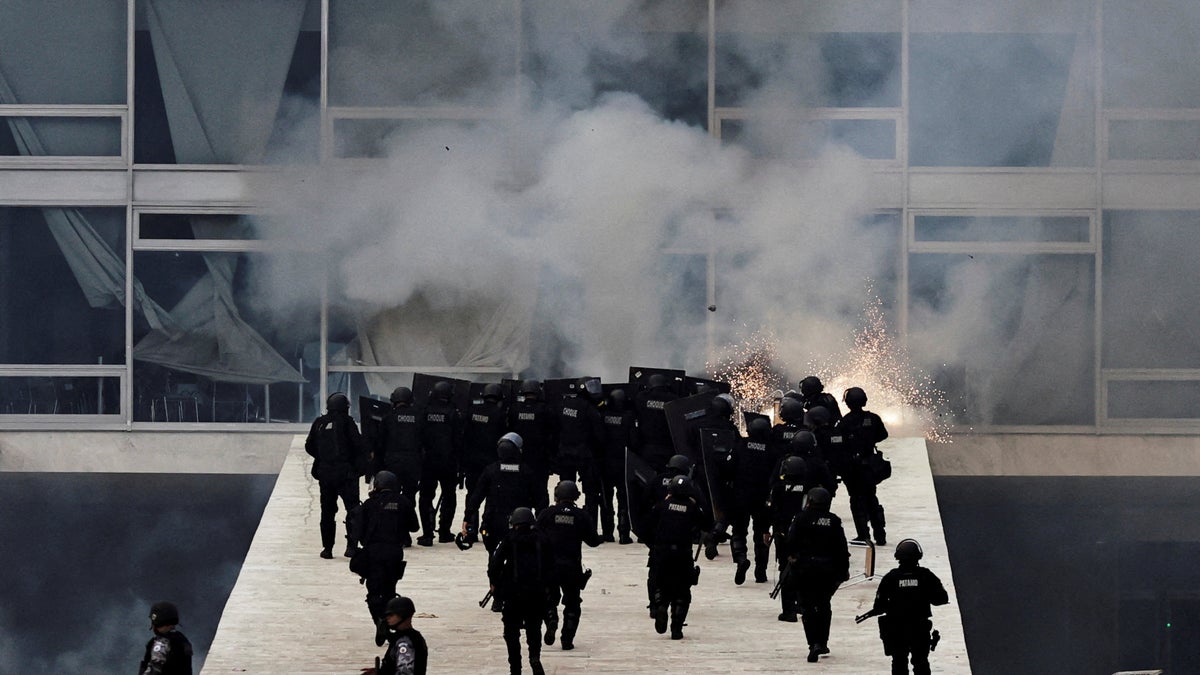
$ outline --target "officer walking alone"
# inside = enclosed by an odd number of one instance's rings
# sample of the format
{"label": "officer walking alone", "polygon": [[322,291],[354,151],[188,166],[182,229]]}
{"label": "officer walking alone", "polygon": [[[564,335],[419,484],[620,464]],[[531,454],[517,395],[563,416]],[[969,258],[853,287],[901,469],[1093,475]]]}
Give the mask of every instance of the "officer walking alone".
{"label": "officer walking alone", "polygon": [[405,564],[403,548],[411,544],[410,533],[418,531],[419,525],[414,506],[410,498],[399,490],[399,483],[396,475],[388,471],[380,471],[375,477],[372,492],[355,514],[351,521],[352,534],[360,541],[363,547],[351,561],[352,571],[364,577],[367,594],[366,600],[373,623],[378,623],[388,602],[396,595],[396,584],[403,576]]}
{"label": "officer walking alone", "polygon": [[950,600],[941,580],[930,570],[917,564],[924,554],[919,543],[912,539],[905,539],[896,546],[895,554],[900,566],[886,573],[879,585],[873,607],[868,615],[880,615],[879,622],[880,633],[886,654],[892,657],[891,670],[892,675],[906,675],[910,656],[914,675],[930,675],[928,656],[931,646],[931,606],[944,605]]}
{"label": "officer walking alone", "polygon": [[139,666],[139,675],[192,675],[192,649],[190,641],[177,629],[179,615],[176,606],[169,602],[158,602],[152,606],[149,615],[154,636],[147,643],[144,656]]}
{"label": "officer walking alone", "polygon": [[793,566],[792,575],[795,580],[801,617],[809,647],[807,662],[816,663],[820,655],[829,654],[828,643],[832,615],[831,599],[840,584],[849,578],[849,550],[840,518],[829,511],[830,498],[827,490],[818,486],[808,492],[804,510],[793,522],[787,536],[789,563]]}
{"label": "officer walking alone", "polygon": [[665,634],[670,620],[671,640],[683,639],[682,628],[685,624],[691,601],[691,587],[697,583],[697,570],[692,553],[692,543],[701,533],[712,529],[712,516],[700,501],[695,498],[695,488],[688,476],[677,476],[669,484],[666,498],[655,505],[647,518],[645,543],[649,544],[650,581],[655,593],[652,608],[656,632]]}
{"label": "officer walking alone", "polygon": [[[350,401],[343,393],[333,393],[327,400],[327,413],[314,419],[305,443],[305,451],[315,459],[311,474],[319,482],[321,558],[331,559],[336,527],[337,502],[340,497],[347,514],[360,504],[357,478],[369,469],[369,449],[350,413]],[[357,542],[347,534],[346,557],[352,557],[357,547]]]}
{"label": "officer walking alone", "polygon": [[525,506],[514,510],[509,518],[509,534],[497,547],[487,564],[490,589],[503,603],[502,617],[504,639],[506,644],[511,675],[519,675],[522,671],[521,632],[525,633],[531,672],[535,675],[545,675],[540,660],[540,653],[542,638],[541,625],[547,611],[547,589],[553,581],[554,564],[551,549],[535,525],[536,520],[533,511]]}

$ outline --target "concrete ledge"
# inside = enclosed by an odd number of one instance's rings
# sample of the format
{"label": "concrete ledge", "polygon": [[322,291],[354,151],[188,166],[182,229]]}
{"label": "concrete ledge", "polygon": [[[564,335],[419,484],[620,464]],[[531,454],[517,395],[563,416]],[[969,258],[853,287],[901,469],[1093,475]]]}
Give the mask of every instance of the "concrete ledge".
{"label": "concrete ledge", "polygon": [[956,435],[950,443],[928,443],[928,451],[933,474],[937,476],[1200,476],[1200,436],[1171,436],[1016,434],[973,435]]}
{"label": "concrete ledge", "polygon": [[30,431],[0,433],[0,471],[95,472],[130,473],[197,473],[278,474],[295,433],[160,432],[90,431]]}

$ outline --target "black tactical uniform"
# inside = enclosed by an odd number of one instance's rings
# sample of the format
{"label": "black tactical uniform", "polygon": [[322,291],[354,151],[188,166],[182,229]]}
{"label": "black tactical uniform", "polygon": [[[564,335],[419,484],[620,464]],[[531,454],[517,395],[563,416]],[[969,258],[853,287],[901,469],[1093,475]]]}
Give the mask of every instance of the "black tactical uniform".
{"label": "black tactical uniform", "polygon": [[694,564],[692,544],[700,533],[712,529],[712,517],[706,507],[694,497],[695,489],[690,478],[679,476],[672,481],[666,498],[654,506],[647,519],[645,543],[650,547],[648,565],[655,595],[652,608],[656,632],[666,633],[669,612],[671,639],[681,639],[691,600],[691,586],[698,582],[698,568]]}
{"label": "black tactical uniform", "polygon": [[795,585],[802,619],[809,647],[808,662],[816,662],[821,654],[829,653],[828,642],[831,619],[831,599],[840,584],[849,578],[849,550],[840,518],[828,510],[829,500],[828,492],[822,488],[814,488],[809,494],[804,510],[793,521],[787,535],[788,561],[793,566],[787,583]]}
{"label": "black tactical uniform", "polygon": [[767,580],[767,569],[770,550],[766,540],[771,527],[770,512],[767,505],[770,495],[770,487],[774,466],[770,451],[770,422],[763,417],[752,421],[748,426],[749,437],[740,439],[730,458],[732,481],[732,497],[729,510],[732,529],[730,544],[732,556],[737,567],[735,573],[735,583],[741,585],[745,580],[746,572],[749,566],[747,537],[753,520],[754,563],[756,584]]}
{"label": "black tactical uniform", "polygon": [[792,454],[791,443],[798,433],[807,430],[803,423],[804,417],[803,405],[798,398],[785,397],[781,400],[779,414],[781,421],[772,428],[769,451],[774,466],[776,465],[785,457]]}
{"label": "black tactical uniform", "polygon": [[357,511],[351,522],[351,529],[364,548],[352,559],[353,570],[365,579],[367,605],[374,623],[378,623],[389,600],[396,596],[396,584],[404,575],[404,547],[412,544],[410,534],[420,529],[412,500],[400,491],[397,477],[389,471],[381,471],[376,475],[372,493]]}
{"label": "black tactical uniform", "polygon": [[[523,507],[540,510],[548,505],[543,480],[531,471],[523,461],[519,434],[509,433],[502,437],[496,450],[500,458],[484,469],[468,499],[463,529],[469,537],[472,532],[481,532],[484,545],[490,555],[506,534],[509,516],[516,508]],[[479,512],[480,504],[484,504],[483,518],[480,523]]]}
{"label": "black tactical uniform", "polygon": [[636,412],[628,408],[624,390],[617,389],[610,393],[608,404],[603,412],[604,438],[601,463],[602,467],[602,491],[599,517],[605,541],[613,541],[614,524],[613,497],[615,491],[616,503],[616,529],[619,535],[619,544],[631,544],[628,494],[625,481],[625,452],[637,446]]}
{"label": "black tactical uniform", "polygon": [[139,665],[139,675],[191,675],[193,650],[189,640],[174,627],[179,623],[178,611],[172,603],[160,602],[152,606],[150,614],[151,628],[155,634],[147,643],[144,656]]}
{"label": "black tactical uniform", "polygon": [[423,418],[422,411],[413,406],[413,394],[407,387],[398,387],[392,392],[391,399],[393,410],[380,423],[379,447],[376,456],[375,471],[389,471],[397,476],[401,491],[413,500],[417,498],[422,469],[420,431]]}
{"label": "black tactical uniform", "polygon": [[561,597],[563,608],[561,644],[563,650],[573,649],[573,640],[581,618],[581,591],[586,582],[582,566],[581,546],[585,543],[592,548],[600,545],[601,540],[596,531],[595,522],[589,514],[573,504],[580,494],[573,481],[562,481],[555,488],[554,493],[556,504],[538,513],[537,525],[553,552],[555,569],[553,582],[549,588],[545,641],[547,645],[553,644],[555,630],[558,624],[557,608]]}
{"label": "black tactical uniform", "polygon": [[[388,601],[384,614],[385,618],[378,622],[375,638],[376,645],[381,646],[386,642],[388,647],[376,670],[375,675],[426,675],[428,664],[428,648],[425,640],[420,632],[411,627],[411,619],[416,609],[411,599],[406,597],[395,597]],[[392,614],[398,620],[394,626],[389,618]]]}
{"label": "black tactical uniform", "polygon": [[527,508],[519,508],[509,517],[509,532],[496,548],[488,563],[489,582],[496,597],[503,602],[502,615],[510,672],[518,675],[521,671],[521,631],[525,632],[531,670],[536,675],[545,674],[539,661],[542,638],[541,625],[547,611],[548,588],[553,583],[554,563],[551,549],[536,526],[533,511]]}
{"label": "black tactical uniform", "polygon": [[[795,435],[790,445],[788,453],[780,464],[780,468],[788,456],[798,456],[804,460],[806,467],[806,476],[805,485],[806,489],[819,486],[829,491],[831,495],[836,492],[838,483],[833,473],[829,468],[817,444],[816,438],[810,431],[802,430]],[[776,474],[781,472],[777,470]]]}
{"label": "black tactical uniform", "polygon": [[[781,601],[781,612],[778,618],[782,621],[797,622],[798,600],[794,583],[785,583],[784,575],[790,576],[792,570],[788,569],[788,559],[792,552],[788,545],[787,536],[792,523],[803,510],[810,479],[806,460],[797,456],[789,456],[784,459],[772,478],[769,501],[770,516],[773,534],[770,540],[774,543],[778,568],[782,574],[778,593]],[[766,543],[767,538],[763,536],[761,540]]]}
{"label": "black tactical uniform", "polygon": [[868,463],[876,451],[876,444],[886,439],[888,433],[881,418],[876,414],[862,409],[866,402],[866,395],[861,388],[855,387],[847,390],[845,400],[850,410],[835,426],[834,437],[840,436],[846,448],[842,478],[849,495],[850,506],[856,532],[856,539],[864,542],[870,539],[871,530],[874,531],[875,544],[881,546],[886,544],[885,518],[884,511],[878,500],[876,487],[878,482]]}
{"label": "black tactical uniform", "polygon": [[[334,393],[327,401],[327,413],[315,419],[305,442],[305,451],[315,459],[311,474],[319,482],[320,518],[320,531],[322,543],[321,557],[331,558],[336,528],[337,500],[340,498],[347,513],[360,504],[357,478],[369,468],[369,450],[353,419],[349,414],[349,401],[344,394]],[[346,557],[352,556],[356,548],[356,542],[347,534]]]}
{"label": "black tactical uniform", "polygon": [[895,554],[900,566],[885,574],[879,585],[871,614],[883,614],[879,619],[880,634],[884,644],[886,654],[892,657],[891,674],[904,675],[908,672],[908,659],[910,654],[914,675],[930,675],[928,656],[930,649],[931,605],[946,605],[950,599],[941,581],[932,571],[917,564],[922,556],[921,548],[916,541],[907,538],[898,545]]}
{"label": "black tactical uniform", "polygon": [[457,503],[456,489],[461,437],[461,415],[451,399],[453,388],[449,382],[439,381],[434,386],[422,416],[421,438],[422,442],[423,471],[420,487],[419,507],[423,533],[417,542],[424,546],[432,545],[435,526],[434,495],[440,489],[440,512],[437,516],[437,529],[440,541],[444,543],[455,540],[452,531]]}
{"label": "black tactical uniform", "polygon": [[586,494],[585,506],[595,524],[598,517],[601,499],[601,478],[595,471],[598,467],[597,459],[603,440],[603,421],[599,411],[588,395],[584,382],[580,382],[580,393],[565,396],[556,408],[557,416],[556,426],[558,441],[555,462],[559,479],[565,481],[579,481]]}
{"label": "black tactical uniform", "polygon": [[637,393],[635,397],[634,406],[637,416],[639,433],[638,440],[640,445],[635,452],[656,471],[662,471],[667,461],[675,452],[664,410],[665,403],[678,399],[679,395],[670,390],[666,377],[656,372],[647,379],[648,388]]}
{"label": "black tactical uniform", "polygon": [[463,454],[460,468],[469,501],[485,468],[497,460],[496,450],[497,444],[506,431],[508,422],[500,384],[490,383],[484,387],[483,396],[473,401],[464,416],[463,429]]}
{"label": "black tactical uniform", "polygon": [[516,403],[509,410],[509,430],[520,435],[524,442],[522,453],[523,462],[527,464],[534,475],[539,476],[545,492],[551,467],[551,453],[554,446],[555,428],[555,414],[543,400],[541,383],[535,380],[526,380],[521,383]]}
{"label": "black tactical uniform", "polygon": [[805,412],[819,406],[826,408],[830,414],[830,424],[836,422],[842,415],[835,397],[824,391],[824,385],[817,376],[811,375],[801,380],[799,384],[801,399]]}

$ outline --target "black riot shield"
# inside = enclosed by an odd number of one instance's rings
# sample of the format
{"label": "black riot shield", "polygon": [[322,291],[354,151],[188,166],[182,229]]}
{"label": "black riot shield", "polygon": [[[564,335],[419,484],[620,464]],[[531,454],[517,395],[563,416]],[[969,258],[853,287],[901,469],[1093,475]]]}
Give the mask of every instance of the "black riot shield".
{"label": "black riot shield", "polygon": [[770,416],[765,414],[749,411],[743,411],[744,426],[747,430],[753,420],[760,418],[765,419],[769,422],[772,421]]}
{"label": "black riot shield", "polygon": [[718,393],[731,393],[731,385],[725,382],[707,379],[689,376],[685,376],[684,381],[685,395],[693,395],[715,390]]}
{"label": "black riot shield", "polygon": [[706,420],[710,403],[720,392],[713,390],[704,393],[669,401],[663,407],[675,452],[686,456],[696,465],[701,463],[698,429],[703,425]]}
{"label": "black riot shield", "polygon": [[359,396],[359,408],[361,419],[361,430],[371,449],[375,452],[379,451],[378,445],[381,435],[382,422],[393,408],[390,402],[364,396]]}
{"label": "black riot shield", "polygon": [[737,442],[738,436],[735,431],[726,429],[701,429],[699,435],[705,475],[711,508],[716,523],[728,523],[727,510],[731,497],[728,482],[728,459]]}
{"label": "black riot shield", "polygon": [[684,385],[686,373],[682,370],[630,366],[629,371],[629,381],[631,388],[627,393],[631,400],[635,394],[646,388],[646,381],[652,374],[663,374],[667,379],[671,390],[681,396],[687,396],[690,392],[686,391]]}
{"label": "black riot shield", "polygon": [[657,474],[642,458],[626,449],[625,460],[625,477],[627,492],[628,508],[631,530],[640,538],[646,536],[641,528],[653,504],[651,502]]}
{"label": "black riot shield", "polygon": [[414,373],[412,388],[415,405],[424,406],[428,401],[433,386],[438,382],[443,380],[451,383],[454,389],[452,399],[456,407],[460,410],[466,410],[469,406],[471,381],[423,373]]}

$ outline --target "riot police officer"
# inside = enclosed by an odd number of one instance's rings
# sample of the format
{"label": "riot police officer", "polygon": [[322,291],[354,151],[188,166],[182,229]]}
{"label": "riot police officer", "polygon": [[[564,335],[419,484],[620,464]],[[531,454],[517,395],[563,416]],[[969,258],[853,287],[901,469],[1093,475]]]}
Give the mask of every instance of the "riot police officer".
{"label": "riot police officer", "polygon": [[824,386],[820,378],[815,375],[809,375],[802,379],[798,385],[800,390],[801,400],[806,411],[818,406],[826,408],[829,412],[831,418],[830,423],[834,422],[842,416],[836,398],[832,395],[824,391]]}
{"label": "riot police officer", "polygon": [[795,584],[801,617],[809,647],[807,662],[817,662],[820,655],[829,654],[828,643],[831,620],[831,599],[840,584],[849,578],[849,550],[840,518],[829,511],[830,495],[824,488],[816,487],[809,491],[804,509],[793,521],[787,535],[788,562],[793,567],[789,582]]}
{"label": "riot police officer", "polygon": [[507,428],[507,411],[504,405],[502,386],[495,383],[489,383],[484,386],[481,397],[471,402],[463,421],[463,454],[460,469],[467,493],[466,497],[469,501],[485,468],[497,460],[497,445]]}
{"label": "riot police officer", "polygon": [[613,541],[614,523],[613,498],[615,492],[616,502],[615,525],[621,545],[631,544],[629,511],[630,507],[625,480],[625,453],[637,446],[636,414],[627,404],[627,397],[624,389],[615,389],[609,395],[608,402],[602,416],[604,435],[602,450],[601,499],[599,515],[605,541]]}
{"label": "riot police officer", "polygon": [[849,496],[851,511],[858,541],[869,541],[872,529],[876,546],[886,545],[886,538],[884,510],[877,497],[877,478],[874,474],[869,463],[876,451],[876,444],[888,438],[888,433],[882,420],[878,415],[864,409],[868,398],[865,391],[858,387],[850,387],[844,394],[844,400],[850,411],[835,425],[835,435],[841,437],[846,448],[846,459],[842,477]]}
{"label": "riot police officer", "polygon": [[666,498],[654,506],[647,518],[645,542],[649,545],[648,567],[655,591],[652,607],[656,632],[665,634],[670,620],[671,640],[683,639],[682,628],[685,624],[691,601],[691,587],[697,583],[699,568],[693,564],[692,543],[701,533],[712,529],[712,517],[701,501],[694,497],[696,490],[688,476],[677,476],[670,482]]}
{"label": "riot police officer", "polygon": [[432,546],[435,523],[434,495],[440,489],[440,513],[436,514],[439,541],[443,543],[455,541],[452,529],[457,503],[456,489],[461,437],[461,417],[458,409],[452,401],[453,387],[450,382],[443,380],[434,384],[422,416],[421,436],[423,453],[423,470],[420,488],[419,505],[423,533],[417,543],[423,546]]}
{"label": "riot police officer", "polygon": [[[496,454],[500,458],[484,469],[467,501],[465,519],[462,526],[462,534],[466,540],[471,541],[476,530],[481,532],[485,548],[491,554],[505,534],[508,516],[519,507],[534,508],[540,510],[547,505],[544,481],[523,462],[522,439],[517,433],[509,432],[503,436],[497,444]],[[478,519],[480,504],[485,504],[482,522]]]}
{"label": "riot police officer", "polygon": [[635,397],[634,406],[637,416],[639,432],[639,446],[636,452],[656,471],[662,471],[667,461],[675,452],[664,409],[665,403],[678,399],[679,395],[671,391],[667,377],[660,373],[654,373],[646,379],[647,388],[637,393]]}
{"label": "riot police officer", "polygon": [[[369,450],[350,413],[350,401],[343,393],[335,393],[327,398],[327,412],[314,420],[305,443],[305,451],[315,459],[311,474],[319,482],[321,553],[322,558],[331,559],[336,529],[337,502],[340,498],[347,513],[360,504],[357,478],[365,473],[369,460]],[[347,534],[346,557],[352,557],[357,547],[356,542]]]}
{"label": "riot police officer", "polygon": [[754,566],[755,583],[764,583],[767,578],[767,568],[770,549],[765,540],[771,526],[770,515],[767,505],[774,464],[770,453],[770,440],[772,428],[767,418],[761,417],[752,420],[747,427],[748,437],[739,439],[730,459],[732,478],[731,522],[732,532],[730,543],[732,556],[736,566],[734,581],[738,585],[743,584],[751,563],[748,557],[747,537],[753,520]]}
{"label": "riot police officer", "polygon": [[944,605],[950,600],[941,580],[930,570],[917,564],[924,554],[919,543],[912,539],[905,539],[896,546],[895,555],[899,566],[885,574],[879,585],[873,607],[869,615],[880,615],[879,627],[886,654],[892,657],[891,674],[896,675],[907,675],[910,656],[914,675],[929,675],[930,667],[928,659],[931,643],[931,606]]}
{"label": "riot police officer", "polygon": [[603,437],[603,423],[601,415],[590,396],[600,394],[599,381],[593,378],[584,378],[578,381],[576,389],[564,397],[556,408],[557,451],[555,459],[557,472],[560,480],[573,481],[578,477],[587,495],[585,504],[594,524],[598,516],[601,501],[600,476],[595,471]]}
{"label": "riot police officer", "polygon": [[179,616],[176,606],[169,602],[159,602],[152,605],[150,612],[151,629],[154,635],[148,642],[138,670],[140,675],[191,675],[193,650],[190,642],[177,628]]}
{"label": "riot police officer", "polygon": [[769,451],[774,465],[777,465],[786,456],[791,453],[791,442],[799,432],[807,430],[804,424],[804,408],[800,399],[786,396],[781,399],[779,407],[779,422],[771,429],[771,438]]}
{"label": "riot police officer", "polygon": [[786,578],[793,571],[789,566],[789,557],[792,553],[787,536],[793,522],[803,510],[807,494],[809,477],[806,459],[793,455],[784,458],[772,483],[768,505],[770,512],[772,536],[762,535],[763,544],[774,543],[777,563],[780,574],[778,589],[781,602],[781,613],[777,616],[780,621],[797,622],[798,602],[795,584]]}
{"label": "riot police officer", "polygon": [[533,474],[539,476],[545,493],[551,466],[551,454],[553,450],[555,415],[543,399],[543,390],[541,382],[531,379],[520,382],[516,403],[510,408],[508,430],[520,435],[523,440],[522,459],[529,467]]}
{"label": "riot police officer", "polygon": [[805,422],[816,444],[817,452],[833,478],[833,483],[824,485],[829,491],[832,497],[837,494],[837,479],[844,474],[846,463],[846,447],[843,437],[835,433],[832,425],[833,421],[828,410],[822,406],[816,406],[805,413]]}
{"label": "riot police officer", "polygon": [[362,549],[351,561],[351,570],[364,578],[366,589],[366,600],[373,624],[379,624],[388,601],[396,595],[396,584],[404,575],[404,547],[411,544],[410,533],[418,531],[419,524],[412,500],[400,490],[397,476],[389,471],[381,471],[375,475],[372,491],[350,521],[350,526],[355,537],[362,545]]}
{"label": "riot police officer", "polygon": [[554,580],[550,585],[546,621],[545,644],[553,645],[558,619],[557,609],[560,598],[563,603],[561,645],[562,650],[573,650],[573,640],[579,625],[581,616],[581,592],[591,574],[590,570],[585,573],[582,566],[581,549],[584,543],[591,547],[599,546],[602,541],[596,531],[595,523],[590,514],[574,504],[581,494],[573,481],[565,480],[559,482],[554,489],[555,505],[540,511],[537,518],[537,525],[552,550],[555,565]]}
{"label": "riot police officer", "polygon": [[389,471],[396,475],[399,482],[399,489],[412,500],[416,500],[422,472],[420,427],[423,417],[413,404],[414,400],[412,390],[402,386],[395,388],[389,397],[394,409],[382,421],[380,427],[379,446],[376,457],[375,471]]}
{"label": "riot police officer", "polygon": [[488,563],[489,588],[502,603],[503,634],[507,649],[510,672],[515,675],[522,671],[521,632],[525,632],[531,671],[536,675],[545,675],[539,659],[542,639],[541,626],[547,611],[547,589],[553,582],[554,561],[551,549],[536,526],[536,519],[531,508],[521,507],[513,511],[508,520],[509,528],[508,535],[499,543]]}
{"label": "riot police officer", "polygon": [[428,649],[427,644],[421,633],[412,627],[412,618],[415,612],[415,605],[409,597],[397,596],[389,600],[384,611],[384,617],[377,624],[375,640],[377,646],[381,646],[386,642],[388,647],[381,661],[377,661],[377,666],[374,675],[426,675],[428,663]]}

